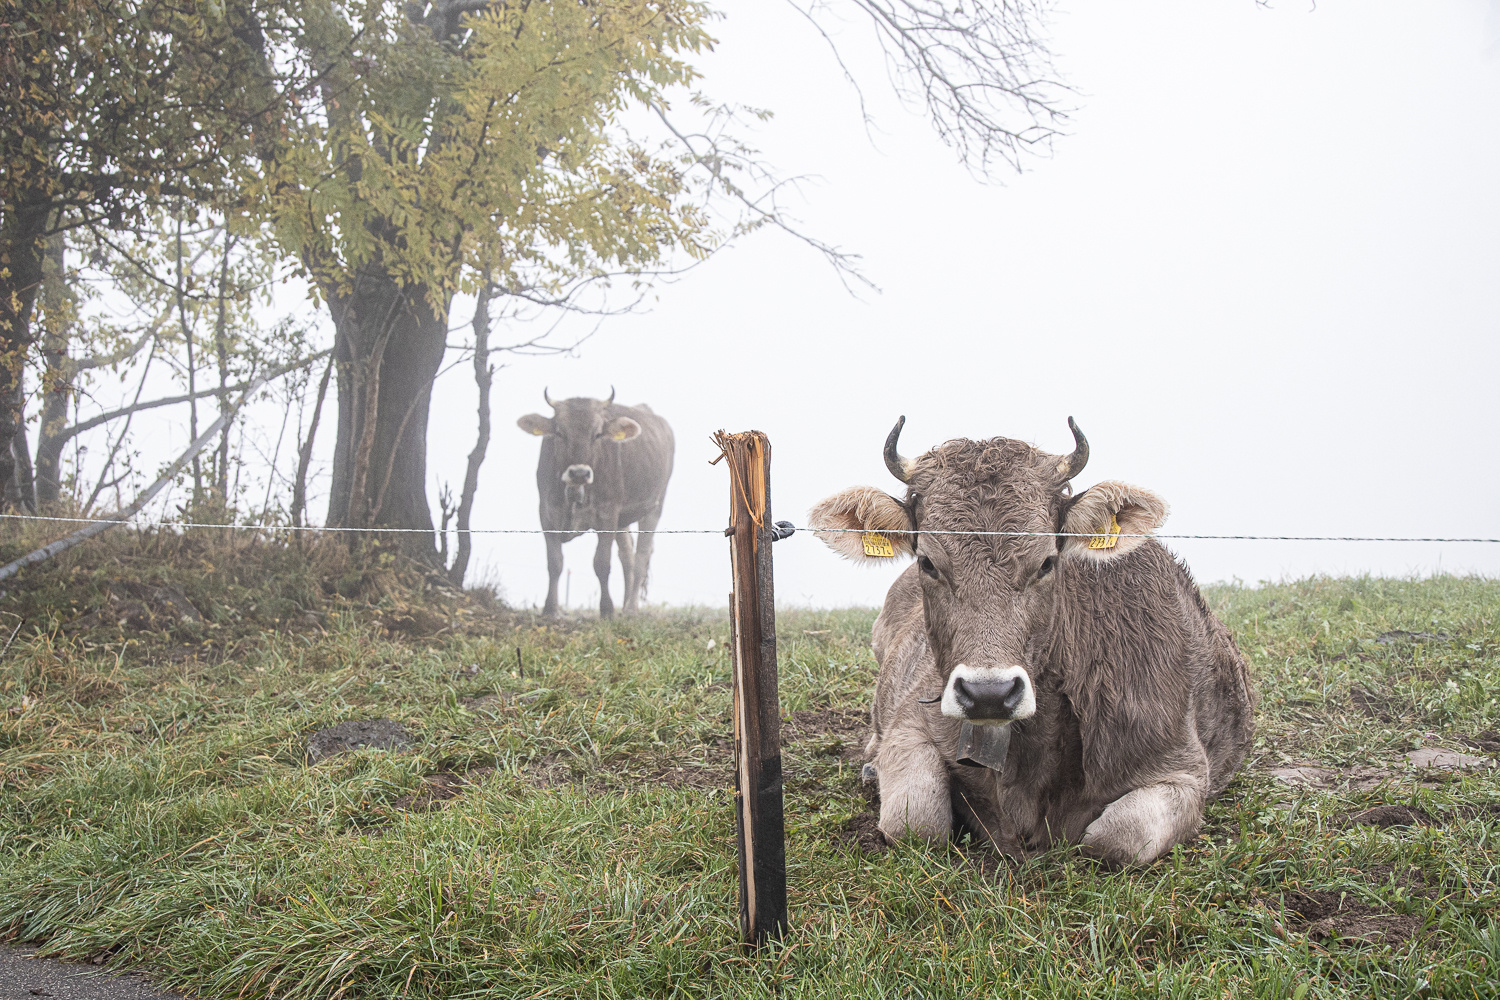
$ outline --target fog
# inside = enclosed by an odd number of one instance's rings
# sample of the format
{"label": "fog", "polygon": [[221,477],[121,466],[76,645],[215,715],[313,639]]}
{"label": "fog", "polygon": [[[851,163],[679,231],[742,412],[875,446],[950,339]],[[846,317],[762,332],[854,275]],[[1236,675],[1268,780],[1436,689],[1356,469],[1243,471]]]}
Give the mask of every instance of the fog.
{"label": "fog", "polygon": [[[881,443],[898,415],[909,417],[901,448],[910,455],[952,437],[1016,436],[1056,452],[1072,447],[1065,418],[1075,416],[1093,446],[1079,485],[1120,478],[1160,492],[1172,505],[1168,534],[1499,536],[1500,220],[1500,0],[1298,0],[1265,8],[1251,0],[1156,0],[1143,4],[1065,0],[1051,39],[1061,73],[1076,89],[1076,112],[1052,156],[986,183],[959,164],[921,115],[894,100],[868,29],[851,19],[836,42],[862,84],[873,127],[825,43],[787,3],[723,0],[718,50],[700,61],[709,95],[776,112],[748,136],[782,175],[808,178],[788,205],[806,232],[854,254],[879,291],[849,289],[813,249],[773,230],[751,234],[653,294],[644,310],[605,320],[571,357],[505,358],[492,397],[495,427],[473,517],[475,529],[537,529],[536,439],[514,427],[521,414],[545,410],[541,391],[647,402],[674,425],[678,449],[662,529],[723,529],[728,481],[709,438],[715,429],[767,431],[773,443],[774,516],[800,524],[816,499],[855,483],[898,489],[881,462]],[[1202,581],[1259,581],[1316,574],[1500,573],[1500,545],[1172,540]],[[786,604],[877,605],[899,566],[850,566],[804,532],[775,546],[777,597]],[[729,586],[726,540],[710,534],[660,537],[648,597],[656,603],[722,605]],[[435,392],[429,434],[429,498],[447,481],[457,491],[475,432],[472,368],[455,353]],[[470,579],[495,584],[516,605],[540,604],[547,583],[540,535],[478,535]],[[254,405],[243,437],[252,466],[293,450],[280,403]],[[160,411],[137,447],[150,461],[165,460],[187,443],[183,414]],[[567,545],[571,606],[596,606],[591,537]],[[333,428],[325,419],[311,513],[319,519]],[[293,309],[329,326],[293,283],[286,288]],[[537,326],[495,331],[497,343],[529,339]],[[562,339],[591,330],[590,320],[563,329]]]}
{"label": "fog", "polygon": [[[1024,174],[984,184],[958,163],[921,118],[891,98],[874,50],[853,20],[838,41],[862,78],[876,125],[868,131],[829,51],[788,6],[733,0],[703,70],[709,93],[777,112],[752,138],[780,171],[814,176],[793,208],[807,230],[856,254],[881,291],[851,295],[816,253],[779,233],[757,232],[654,295],[648,311],[607,321],[573,357],[517,360],[495,380],[495,435],[481,481],[475,528],[536,527],[536,440],[513,427],[517,416],[545,408],[540,395],[607,395],[648,403],[675,426],[678,460],[661,528],[722,528],[727,516],[727,478],[708,436],[716,429],[763,429],[773,441],[773,512],[800,525],[811,502],[850,484],[898,487],[883,469],[880,445],[898,414],[909,417],[902,449],[911,455],[953,436],[1013,436],[1065,452],[1071,413],[1090,437],[1093,457],[1079,485],[1114,477],[1155,489],[1173,505],[1167,533],[1500,536],[1495,436],[1500,394],[1500,5],[1476,0],[1293,2],[1265,8],[1249,0],[1120,3],[1068,0],[1052,37],[1061,71],[1079,93],[1069,135]],[[1500,545],[1172,541],[1202,581],[1279,579],[1310,574],[1498,572]],[[877,604],[898,568],[849,566],[804,533],[776,545],[777,597],[789,605]],[[652,602],[722,604],[728,585],[726,541],[710,535],[660,538],[649,593]],[[434,399],[429,462],[434,480],[460,481],[474,421],[471,375],[463,365],[445,376]],[[543,543],[538,536],[479,536],[473,571],[523,606],[539,602],[546,589]],[[597,601],[588,537],[566,546],[573,607]]]}

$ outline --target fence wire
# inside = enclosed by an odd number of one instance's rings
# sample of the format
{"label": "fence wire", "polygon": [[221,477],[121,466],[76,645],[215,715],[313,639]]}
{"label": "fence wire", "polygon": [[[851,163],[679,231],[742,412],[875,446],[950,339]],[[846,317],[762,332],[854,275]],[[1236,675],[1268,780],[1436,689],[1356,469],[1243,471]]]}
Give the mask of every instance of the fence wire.
{"label": "fence wire", "polygon": [[[725,528],[652,529],[648,530],[580,528],[576,529],[524,529],[490,528],[470,529],[358,527],[167,521],[140,521],[110,518],[77,518],[6,513],[0,515],[3,520],[83,524],[118,523],[123,526],[185,529],[191,528],[269,532],[404,534],[434,534],[445,531],[457,534],[484,535],[608,534],[697,535],[725,536]],[[1152,538],[1170,540],[1425,543],[1465,543],[1500,544],[1500,537],[1370,536],[1209,534],[1158,533],[1119,533],[1116,538]],[[778,522],[790,526],[793,532],[904,535],[942,535],[946,536],[1092,538],[1098,533],[921,529],[906,531],[874,532],[859,528],[815,528]]]}

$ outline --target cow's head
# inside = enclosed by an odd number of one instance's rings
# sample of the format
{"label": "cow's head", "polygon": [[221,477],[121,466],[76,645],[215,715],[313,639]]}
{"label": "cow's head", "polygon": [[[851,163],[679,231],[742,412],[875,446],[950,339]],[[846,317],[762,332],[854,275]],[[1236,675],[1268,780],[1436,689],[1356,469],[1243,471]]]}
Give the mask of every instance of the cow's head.
{"label": "cow's head", "polygon": [[[981,724],[1002,724],[1034,714],[1033,661],[1050,630],[1059,576],[1097,569],[1100,562],[1123,558],[1146,541],[1142,538],[1165,520],[1166,503],[1148,491],[1117,482],[1103,482],[1074,497],[1070,483],[1088,461],[1088,442],[1070,417],[1076,448],[1068,456],[1051,455],[1015,439],[952,440],[914,459],[905,459],[896,450],[904,416],[888,436],[885,449],[886,467],[908,487],[903,501],[871,487],[856,487],[821,501],[810,513],[810,524],[831,547],[852,560],[880,561],[905,555],[916,557],[928,637],[944,680],[940,706],[944,715]],[[1015,534],[931,534],[926,532],[1003,532]],[[1086,537],[1055,537],[1058,532]]]}
{"label": "cow's head", "polygon": [[611,416],[609,412],[615,397],[613,388],[608,400],[579,397],[553,402],[544,388],[544,399],[554,412],[552,418],[533,413],[519,418],[518,425],[525,432],[546,438],[550,447],[543,447],[542,462],[550,467],[544,469],[573,506],[587,505],[589,490],[595,479],[595,468],[600,466],[608,448],[638,436],[642,428],[636,421],[624,415]]}

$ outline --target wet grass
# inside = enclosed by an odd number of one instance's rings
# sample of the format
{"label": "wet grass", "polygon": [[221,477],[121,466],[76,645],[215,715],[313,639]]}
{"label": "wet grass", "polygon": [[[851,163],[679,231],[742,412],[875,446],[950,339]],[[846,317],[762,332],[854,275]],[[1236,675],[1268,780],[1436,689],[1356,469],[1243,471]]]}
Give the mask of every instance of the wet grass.
{"label": "wet grass", "polygon": [[[1422,581],[1318,579],[1256,589],[1214,588],[1208,597],[1251,657],[1263,696],[1254,758],[1210,813],[1204,836],[1145,870],[1110,872],[1064,848],[1015,864],[974,843],[868,851],[860,843],[870,807],[857,775],[873,662],[867,645],[873,610],[783,613],[780,624],[792,932],[784,942],[752,957],[737,947],[729,750],[727,623],[718,612],[672,611],[623,622],[546,624],[497,616],[428,636],[391,631],[386,597],[329,606],[293,631],[270,622],[187,635],[27,626],[0,663],[0,934],[75,959],[155,967],[169,984],[210,997],[828,996],[833,997],[1500,997],[1500,790],[1494,766],[1454,774],[1415,773],[1402,755],[1421,744],[1494,760],[1500,726],[1500,582],[1444,578]],[[304,752],[309,732],[349,718],[395,718],[414,735],[407,751],[358,751],[309,767]],[[1285,785],[1269,769],[1309,763],[1378,769],[1384,777],[1360,787]],[[1432,825],[1369,827],[1346,818],[1379,803],[1420,809]]]}

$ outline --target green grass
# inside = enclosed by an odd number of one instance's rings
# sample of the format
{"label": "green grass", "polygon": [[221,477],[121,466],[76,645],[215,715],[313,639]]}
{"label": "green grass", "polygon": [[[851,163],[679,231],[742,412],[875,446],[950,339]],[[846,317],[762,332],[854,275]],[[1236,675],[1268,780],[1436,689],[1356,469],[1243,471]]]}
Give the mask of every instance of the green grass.
{"label": "green grass", "polygon": [[[700,997],[768,995],[848,997],[1500,997],[1500,809],[1495,768],[1421,786],[1400,755],[1422,742],[1467,750],[1464,740],[1500,728],[1500,582],[1441,578],[1423,581],[1317,579],[1259,589],[1215,588],[1207,596],[1251,657],[1262,696],[1254,758],[1210,813],[1204,835],[1148,869],[1111,872],[1064,848],[1016,864],[972,843],[866,852],[849,829],[870,808],[858,779],[862,719],[874,674],[868,610],[784,613],[780,618],[791,930],[783,944],[746,956],[737,945],[726,620],[717,612],[673,611],[625,622],[545,624],[494,614],[428,638],[393,636],[375,623],[391,597],[327,603],[322,626],[289,631],[241,617],[222,595],[204,636],[24,629],[0,666],[0,934],[66,957],[154,967],[168,984],[209,997]],[[308,767],[303,752],[308,732],[347,718],[398,718],[417,738],[408,752],[361,751]],[[1392,771],[1376,788],[1295,789],[1278,782],[1268,768],[1311,761]],[[1329,936],[1294,905],[1314,896],[1396,927],[1390,943]],[[1416,806],[1440,821],[1435,826],[1376,828],[1347,824],[1346,815],[1382,802]],[[432,774],[469,775],[459,794],[428,809]],[[1431,642],[1377,636],[1397,630],[1447,635]],[[300,608],[317,595],[281,594]]]}

